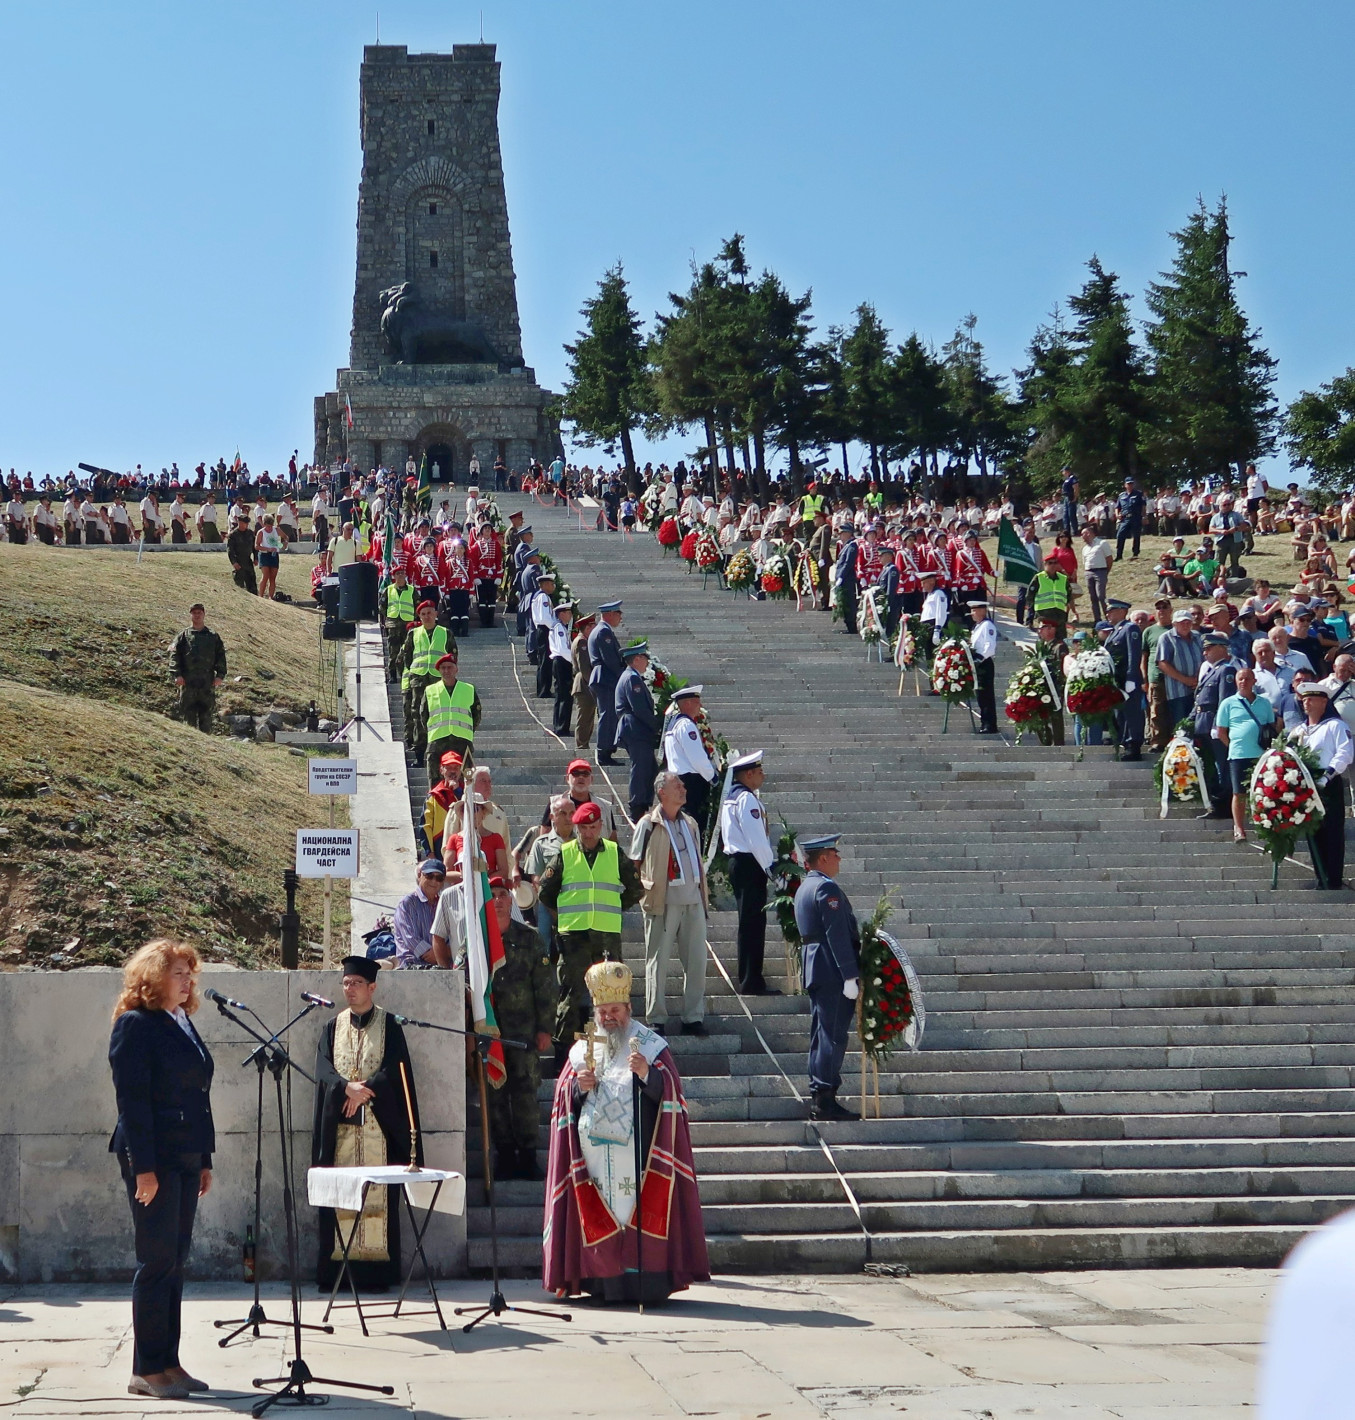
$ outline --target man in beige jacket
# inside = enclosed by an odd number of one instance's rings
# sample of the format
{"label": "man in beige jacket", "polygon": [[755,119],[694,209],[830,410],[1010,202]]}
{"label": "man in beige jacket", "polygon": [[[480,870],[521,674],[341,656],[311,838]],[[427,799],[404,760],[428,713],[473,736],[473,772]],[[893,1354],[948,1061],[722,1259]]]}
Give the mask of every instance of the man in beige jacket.
{"label": "man in beige jacket", "polygon": [[707,886],[697,823],[683,809],[687,792],[679,775],[665,770],[655,780],[655,805],[636,822],[629,855],[637,863],[643,892],[640,902],[643,916],[646,964],[645,1015],[652,1028],[666,1033],[666,983],[670,958],[676,945],[683,974],[681,1034],[704,1036]]}

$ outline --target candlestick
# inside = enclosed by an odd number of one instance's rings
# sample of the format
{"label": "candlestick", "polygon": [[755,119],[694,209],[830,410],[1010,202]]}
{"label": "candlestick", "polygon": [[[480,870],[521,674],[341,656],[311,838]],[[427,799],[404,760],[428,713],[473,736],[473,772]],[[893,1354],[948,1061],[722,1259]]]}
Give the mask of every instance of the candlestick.
{"label": "candlestick", "polygon": [[407,1172],[416,1173],[421,1171],[417,1162],[418,1150],[418,1131],[415,1119],[409,1082],[405,1064],[403,1060],[398,1063],[406,1101],[411,1132],[410,1161],[406,1168]]}

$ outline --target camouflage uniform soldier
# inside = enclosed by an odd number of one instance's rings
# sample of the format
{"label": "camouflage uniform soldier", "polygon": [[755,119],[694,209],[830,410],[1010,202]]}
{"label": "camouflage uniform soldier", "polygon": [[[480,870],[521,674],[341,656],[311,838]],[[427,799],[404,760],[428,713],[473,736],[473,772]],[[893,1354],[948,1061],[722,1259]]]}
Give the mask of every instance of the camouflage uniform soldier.
{"label": "camouflage uniform soldier", "polygon": [[540,1109],[537,1098],[540,1079],[539,1052],[550,1049],[557,994],[555,973],[534,928],[511,918],[512,899],[502,876],[490,878],[495,910],[505,948],[505,960],[493,979],[492,996],[497,1025],[503,1037],[528,1043],[530,1050],[504,1048],[507,1079],[501,1088],[488,1090],[490,1125],[495,1151],[494,1177],[539,1180],[542,1175],[537,1163]]}
{"label": "camouflage uniform soldier", "polygon": [[205,733],[211,733],[215,711],[215,688],[223,682],[227,672],[226,652],[221,638],[205,626],[205,608],[199,602],[190,608],[191,628],[181,631],[171,645],[170,656],[175,685],[179,687],[178,713],[181,719]]}
{"label": "camouflage uniform soldier", "polygon": [[252,595],[257,595],[257,586],[254,562],[254,534],[249,525],[249,515],[247,510],[239,510],[234,515],[234,526],[226,541],[227,556],[233,571],[234,584]]}

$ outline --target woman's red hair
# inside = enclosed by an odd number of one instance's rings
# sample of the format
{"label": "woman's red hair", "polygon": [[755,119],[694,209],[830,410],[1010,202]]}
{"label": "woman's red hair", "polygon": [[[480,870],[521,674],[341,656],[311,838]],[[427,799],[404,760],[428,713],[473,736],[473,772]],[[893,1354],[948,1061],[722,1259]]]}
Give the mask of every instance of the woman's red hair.
{"label": "woman's red hair", "polygon": [[114,1021],[127,1011],[139,1007],[154,1010],[164,1009],[168,993],[168,977],[174,965],[181,960],[189,965],[194,977],[191,993],[183,1008],[188,1015],[195,1013],[200,1004],[196,978],[202,966],[200,955],[193,946],[169,939],[155,939],[144,945],[125,963],[123,986],[113,1012]]}

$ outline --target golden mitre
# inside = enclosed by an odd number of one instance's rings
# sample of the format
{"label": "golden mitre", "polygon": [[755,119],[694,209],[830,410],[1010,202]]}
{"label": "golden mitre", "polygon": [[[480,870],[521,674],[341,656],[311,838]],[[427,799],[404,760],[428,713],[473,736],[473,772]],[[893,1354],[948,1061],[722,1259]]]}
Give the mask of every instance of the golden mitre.
{"label": "golden mitre", "polygon": [[605,960],[591,966],[585,976],[585,983],[594,1005],[619,1004],[629,1005],[631,1000],[632,972],[623,962]]}

